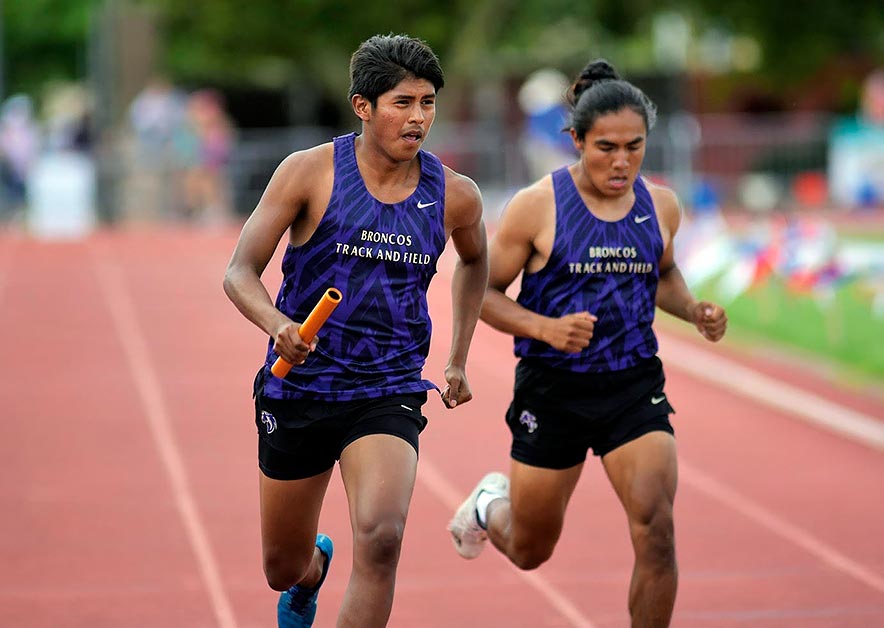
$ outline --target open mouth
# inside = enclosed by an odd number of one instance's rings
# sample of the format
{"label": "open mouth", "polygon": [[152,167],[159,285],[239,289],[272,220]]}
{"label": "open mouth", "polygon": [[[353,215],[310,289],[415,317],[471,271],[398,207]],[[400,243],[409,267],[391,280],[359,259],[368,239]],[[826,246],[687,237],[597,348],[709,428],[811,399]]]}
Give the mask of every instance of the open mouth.
{"label": "open mouth", "polygon": [[421,142],[423,139],[423,133],[418,131],[413,131],[405,133],[402,137],[407,141],[412,142]]}

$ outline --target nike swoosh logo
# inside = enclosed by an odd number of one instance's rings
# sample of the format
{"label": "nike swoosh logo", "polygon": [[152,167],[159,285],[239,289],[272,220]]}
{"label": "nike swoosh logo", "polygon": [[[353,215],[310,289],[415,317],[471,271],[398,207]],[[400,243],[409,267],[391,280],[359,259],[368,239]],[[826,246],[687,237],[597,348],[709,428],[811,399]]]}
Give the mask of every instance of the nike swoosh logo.
{"label": "nike swoosh logo", "polygon": [[428,207],[433,205],[437,203],[437,201],[427,202],[429,203],[423,203],[422,201],[418,201],[417,204],[417,208],[420,209]]}
{"label": "nike swoosh logo", "polygon": [[652,216],[648,215],[644,215],[646,216],[637,217],[636,216],[634,220],[636,224],[640,224],[647,220]]}
{"label": "nike swoosh logo", "polygon": [[657,397],[653,397],[652,395],[651,402],[653,405],[657,405],[664,401],[665,400],[665,396]]}

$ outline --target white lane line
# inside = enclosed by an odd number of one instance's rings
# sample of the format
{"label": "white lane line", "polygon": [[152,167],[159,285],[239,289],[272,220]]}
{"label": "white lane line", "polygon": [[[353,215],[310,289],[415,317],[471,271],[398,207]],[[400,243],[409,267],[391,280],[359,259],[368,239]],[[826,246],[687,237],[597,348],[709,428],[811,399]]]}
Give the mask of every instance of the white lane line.
{"label": "white lane line", "polygon": [[850,558],[817,538],[807,531],[779,517],[775,514],[707,475],[680,457],[679,462],[679,475],[681,480],[713,500],[724,504],[790,543],[796,545],[836,570],[848,575],[879,592],[884,593],[884,577]]}
{"label": "white lane line", "polygon": [[[572,626],[580,628],[595,628],[594,624],[580,612],[578,608],[566,597],[560,594],[554,585],[536,571],[524,571],[517,568],[505,558],[501,557],[516,574],[549,602],[551,606],[570,621]],[[439,469],[423,456],[419,465],[418,480],[425,484],[436,497],[453,513],[465,498],[444,476]]]}
{"label": "white lane line", "polygon": [[830,401],[820,396],[783,382],[703,349],[697,348],[683,341],[661,335],[661,355],[665,365],[671,365],[696,377],[730,391],[828,429],[876,449],[884,451],[884,417],[875,418]]}
{"label": "white lane line", "polygon": [[191,489],[183,459],[172,428],[172,422],[163,399],[162,389],[155,369],[152,365],[146,341],[137,319],[134,306],[126,290],[119,270],[111,266],[109,261],[98,259],[98,253],[93,251],[93,265],[120,341],[146,417],[149,428],[171,487],[177,509],[193,551],[218,624],[223,628],[236,628],[237,624],[230,601],[226,594],[218,565]]}

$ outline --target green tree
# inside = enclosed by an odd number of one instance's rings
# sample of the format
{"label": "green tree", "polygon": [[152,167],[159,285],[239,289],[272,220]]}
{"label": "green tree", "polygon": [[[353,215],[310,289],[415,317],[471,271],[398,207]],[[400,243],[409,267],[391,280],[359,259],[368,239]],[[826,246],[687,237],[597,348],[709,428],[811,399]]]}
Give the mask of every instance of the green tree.
{"label": "green tree", "polygon": [[38,96],[45,83],[55,80],[69,80],[75,77],[84,77],[88,71],[88,54],[87,37],[92,13],[100,0],[2,0],[2,7],[4,96],[17,92],[23,92]]}
{"label": "green tree", "polygon": [[685,0],[685,5],[693,7],[704,21],[723,21],[733,29],[752,35],[760,42],[763,50],[763,64],[759,71],[772,80],[786,85],[806,79],[830,59],[846,55],[868,59],[873,63],[884,64],[884,8],[881,3],[864,0],[788,0],[777,2],[720,2],[716,0]]}
{"label": "green tree", "polygon": [[17,89],[33,93],[50,78],[86,77],[88,70],[88,38],[91,16],[106,3],[147,6],[155,9],[163,39],[162,70],[182,81],[283,86],[297,80],[319,81],[339,93],[345,88],[348,56],[358,43],[373,33],[406,32],[427,40],[442,57],[450,82],[498,79],[525,74],[545,64],[571,72],[593,55],[622,56],[630,66],[652,65],[649,40],[650,26],[655,11],[673,10],[689,14],[696,25],[723,24],[735,32],[754,35],[764,51],[760,73],[774,86],[784,86],[806,79],[833,56],[848,54],[884,63],[884,13],[879,2],[863,0],[811,0],[775,2],[720,3],[716,0],[672,0],[662,3],[645,0],[624,0],[615,4],[592,0],[455,0],[433,3],[417,0],[366,2],[362,0],[75,0],[2,0],[7,93]]}

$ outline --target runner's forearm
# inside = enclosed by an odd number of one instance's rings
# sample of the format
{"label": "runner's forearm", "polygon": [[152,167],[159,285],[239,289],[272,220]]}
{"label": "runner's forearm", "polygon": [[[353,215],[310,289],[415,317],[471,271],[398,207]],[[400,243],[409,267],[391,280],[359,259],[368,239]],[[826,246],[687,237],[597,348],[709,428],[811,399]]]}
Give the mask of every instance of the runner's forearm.
{"label": "runner's forearm", "polygon": [[673,266],[661,274],[657,289],[656,306],[668,313],[687,322],[694,322],[691,313],[697,302],[687,285],[677,266]]}
{"label": "runner's forearm", "polygon": [[275,335],[277,329],[289,320],[276,308],[263,283],[255,273],[248,269],[228,268],[224,278],[223,287],[228,297],[245,317],[271,337]]}
{"label": "runner's forearm", "polygon": [[481,315],[482,320],[494,328],[506,334],[519,337],[531,338],[542,341],[542,326],[547,317],[540,315],[525,308],[500,291],[489,287],[486,293]]}
{"label": "runner's forearm", "polygon": [[463,367],[466,361],[470,343],[479,317],[488,277],[488,261],[485,255],[468,262],[459,259],[452,277],[452,305],[453,309],[452,328],[452,342],[449,363]]}

